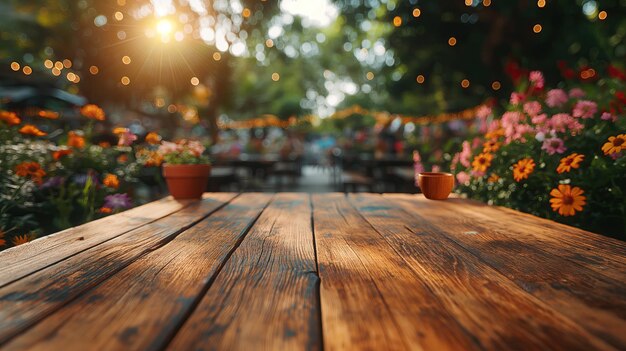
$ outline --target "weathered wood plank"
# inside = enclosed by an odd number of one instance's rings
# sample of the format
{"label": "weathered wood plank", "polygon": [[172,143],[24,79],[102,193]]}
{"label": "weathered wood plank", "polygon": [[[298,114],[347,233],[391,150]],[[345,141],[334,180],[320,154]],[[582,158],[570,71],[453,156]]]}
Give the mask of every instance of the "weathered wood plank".
{"label": "weathered wood plank", "polygon": [[[460,246],[444,234],[427,218],[414,213],[409,213],[397,205],[379,195],[357,195],[349,198],[365,219],[373,226],[420,277],[443,303],[444,309],[450,312],[466,331],[472,334],[480,345],[488,349],[509,349],[518,347],[525,349],[561,349],[570,350],[613,349],[610,345],[523,290],[506,277]],[[454,231],[453,223],[445,223]]]}
{"label": "weathered wood plank", "polygon": [[325,350],[464,350],[481,349],[448,312],[441,302],[430,290],[419,275],[410,269],[402,258],[359,214],[341,194],[313,195],[313,219],[321,286],[322,320]]}
{"label": "weathered wood plank", "polygon": [[230,201],[237,195],[224,193],[225,194],[207,194],[204,200],[191,204],[182,210],[133,230],[101,244],[86,250],[56,264],[36,272],[0,289],[0,344],[39,321],[76,297],[114,274],[140,256],[165,244],[179,233]]}
{"label": "weathered wood plank", "polygon": [[[503,207],[491,206],[473,200],[461,199],[450,199],[446,201],[455,205],[455,211],[463,213],[470,213],[486,225],[495,229],[506,228],[506,232],[541,243],[542,249],[576,263],[582,264],[598,273],[617,280],[622,280],[626,272],[626,242],[586,231],[549,220]],[[503,223],[498,220],[505,215],[508,223]],[[421,197],[415,196],[416,200]]]}
{"label": "weathered wood plank", "polygon": [[322,346],[317,288],[318,280],[316,268],[309,198],[307,194],[280,194],[275,197],[223,268],[197,308],[167,348],[173,350],[319,350]]}
{"label": "weathered wood plank", "polygon": [[180,210],[192,202],[186,201],[177,201],[168,197],[157,201],[125,211],[115,216],[110,216],[37,239],[29,243],[8,249],[0,252],[0,288],[12,282],[82,251],[129,231]]}
{"label": "weathered wood plank", "polygon": [[[537,240],[535,236],[527,233],[527,227],[511,226],[510,216],[508,212],[502,212],[492,215],[493,222],[485,223],[483,217],[477,214],[482,208],[457,201],[429,201],[421,197],[397,195],[390,195],[389,197],[395,204],[399,204],[408,211],[429,219],[430,223],[442,233],[501,273],[508,277],[520,287],[594,334],[618,348],[626,348],[626,305],[626,273],[618,280],[610,279],[586,267],[583,259],[566,260],[569,247],[566,243],[561,243],[561,255],[553,249],[545,249],[542,241]],[[568,234],[565,232],[559,232],[560,237]]]}
{"label": "weathered wood plank", "polygon": [[167,244],[141,257],[110,278],[2,346],[7,350],[41,349],[58,350],[155,350],[164,347],[197,304],[200,296],[204,293],[225,262],[240,242],[272,196],[267,194],[245,194],[238,197],[228,205],[177,236]]}

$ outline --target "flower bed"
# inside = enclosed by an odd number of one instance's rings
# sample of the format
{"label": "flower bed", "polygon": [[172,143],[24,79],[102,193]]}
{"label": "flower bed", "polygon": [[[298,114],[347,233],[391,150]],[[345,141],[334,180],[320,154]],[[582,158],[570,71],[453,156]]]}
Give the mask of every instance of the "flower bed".
{"label": "flower bed", "polygon": [[481,135],[463,143],[463,148],[454,158],[451,166],[459,183],[458,191],[479,200],[516,209],[608,235],[624,238],[626,229],[626,122],[623,111],[626,106],[625,75],[617,68],[609,67],[609,77],[588,83],[573,86],[568,90],[563,88],[547,90],[544,86],[543,74],[533,71],[512,95],[504,113],[497,118],[491,107],[486,106],[479,111]]}
{"label": "flower bed", "polygon": [[61,130],[53,122],[60,117],[56,112],[41,111],[27,122],[12,112],[0,111],[0,249],[22,244],[42,235],[57,231],[126,209],[133,206],[132,188],[138,174],[144,166],[160,166],[162,158],[154,151],[161,138],[156,133],[149,133],[145,138],[145,144],[132,145],[138,137],[125,128],[115,128],[113,132],[118,140],[117,146],[106,142],[92,142],[92,129],[106,119],[104,111],[95,105],[85,105],[80,112],[86,119],[86,127],[79,130]]}

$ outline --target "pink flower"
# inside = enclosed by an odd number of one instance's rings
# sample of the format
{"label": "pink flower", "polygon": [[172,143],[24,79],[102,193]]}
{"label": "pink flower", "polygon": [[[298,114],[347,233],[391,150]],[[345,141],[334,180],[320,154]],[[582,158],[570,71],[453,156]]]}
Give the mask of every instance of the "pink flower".
{"label": "pink flower", "polygon": [[517,140],[525,141],[524,135],[527,133],[532,132],[533,130],[532,126],[521,122],[525,122],[525,118],[523,114],[519,112],[514,111],[510,111],[503,114],[501,121],[502,126],[505,131],[505,141],[507,144]]}
{"label": "pink flower", "polygon": [[487,129],[487,133],[492,133],[500,128],[500,123],[498,120],[494,120],[488,125]]}
{"label": "pink flower", "polygon": [[450,168],[450,170],[454,172],[456,169],[459,162],[460,154],[461,153],[457,153],[459,152],[455,153],[451,161]]}
{"label": "pink flower", "polygon": [[203,152],[204,152],[206,148],[200,142],[196,141],[189,141],[187,145],[187,147],[192,154],[197,157],[201,156]]}
{"label": "pink flower", "polygon": [[485,174],[485,172],[483,171],[478,171],[472,170],[471,172],[471,176],[474,177],[479,178],[484,176]]}
{"label": "pink flower", "polygon": [[559,107],[565,104],[568,100],[569,99],[566,92],[560,89],[552,89],[547,92],[546,101],[545,99],[546,104],[550,107]]}
{"label": "pink flower", "polygon": [[536,101],[531,101],[523,104],[523,109],[530,117],[535,116],[540,113],[542,108],[540,103]]}
{"label": "pink flower", "polygon": [[595,102],[584,100],[582,100],[577,102],[573,110],[573,116],[579,118],[581,117],[585,119],[589,118],[593,118],[594,115],[597,111],[597,105]]}
{"label": "pink flower", "polygon": [[465,172],[462,171],[458,173],[457,172],[456,176],[458,183],[461,184],[465,185],[469,183],[470,179],[470,175]]}
{"label": "pink flower", "polygon": [[535,88],[539,89],[543,89],[544,85],[544,78],[542,72],[538,71],[531,71],[529,75],[529,79],[532,84],[533,84]]}
{"label": "pink flower", "polygon": [[441,167],[437,165],[433,165],[431,171],[434,172],[439,172],[441,171]]}
{"label": "pink flower", "polygon": [[555,137],[551,137],[553,138],[545,139],[542,146],[542,149],[547,151],[548,154],[552,155],[556,153],[561,154],[566,151],[566,148],[562,139]]}
{"label": "pink flower", "polygon": [[583,90],[579,88],[574,88],[569,91],[569,97],[572,98],[581,98],[585,96],[585,94]]}
{"label": "pink flower", "polygon": [[166,155],[171,153],[175,153],[180,151],[180,147],[178,144],[171,142],[166,141],[162,141],[161,145],[159,147],[158,152],[162,155]]}
{"label": "pink flower", "polygon": [[478,109],[476,113],[477,117],[481,119],[486,119],[492,113],[492,109],[489,107],[485,105],[481,105]]}
{"label": "pink flower", "polygon": [[616,122],[617,120],[617,116],[607,112],[605,112],[601,115],[601,119],[604,120],[611,120],[612,122]]}
{"label": "pink flower", "polygon": [[544,124],[547,120],[547,114],[543,113],[545,114],[541,114],[533,116],[531,120],[533,124],[540,125]]}
{"label": "pink flower", "polygon": [[581,132],[584,126],[580,123],[574,118],[568,114],[562,113],[553,115],[551,119],[547,122],[547,126],[556,132],[565,133],[569,131],[573,133]]}
{"label": "pink flower", "polygon": [[421,157],[418,151],[417,150],[413,151],[413,158],[414,166],[415,180],[417,185],[417,178],[418,174],[425,171],[425,169],[422,163],[421,162]]}
{"label": "pink flower", "polygon": [[470,167],[470,159],[472,154],[471,149],[469,142],[470,141],[464,141],[462,144],[462,150],[460,154],[459,161],[464,167]]}
{"label": "pink flower", "polygon": [[118,142],[118,146],[130,146],[136,139],[137,141],[137,136],[131,132],[127,129],[120,133],[118,135],[119,139]]}
{"label": "pink flower", "polygon": [[525,95],[521,93],[513,92],[510,97],[510,103],[514,105],[518,105],[519,104],[525,100]]}

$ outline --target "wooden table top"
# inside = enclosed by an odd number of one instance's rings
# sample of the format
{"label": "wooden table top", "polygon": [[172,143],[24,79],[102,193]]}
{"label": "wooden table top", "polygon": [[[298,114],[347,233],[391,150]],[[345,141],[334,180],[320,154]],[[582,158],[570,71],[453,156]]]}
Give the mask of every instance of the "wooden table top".
{"label": "wooden table top", "polygon": [[246,194],[211,193],[202,201],[177,202],[167,198],[0,252],[0,350],[256,350],[260,349],[283,350],[513,350],[595,350],[626,349],[626,243],[507,209],[487,206],[468,200],[427,201],[421,195],[331,194]]}

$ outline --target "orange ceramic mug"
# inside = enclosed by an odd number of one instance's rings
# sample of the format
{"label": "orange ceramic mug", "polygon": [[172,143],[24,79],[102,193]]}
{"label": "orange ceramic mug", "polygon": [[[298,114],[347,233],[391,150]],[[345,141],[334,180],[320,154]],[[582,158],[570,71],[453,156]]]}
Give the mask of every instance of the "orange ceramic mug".
{"label": "orange ceramic mug", "polygon": [[423,172],[418,174],[418,185],[426,198],[433,200],[446,200],[454,186],[454,177],[451,173],[439,172]]}

